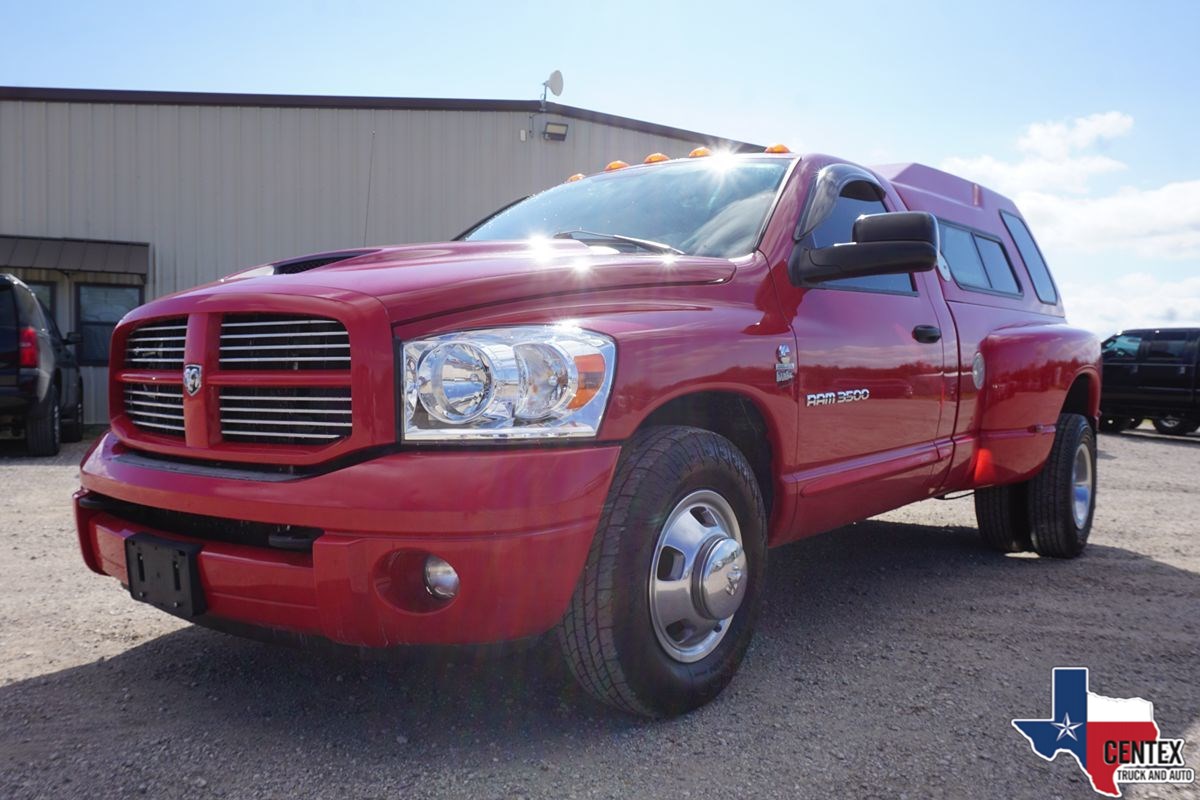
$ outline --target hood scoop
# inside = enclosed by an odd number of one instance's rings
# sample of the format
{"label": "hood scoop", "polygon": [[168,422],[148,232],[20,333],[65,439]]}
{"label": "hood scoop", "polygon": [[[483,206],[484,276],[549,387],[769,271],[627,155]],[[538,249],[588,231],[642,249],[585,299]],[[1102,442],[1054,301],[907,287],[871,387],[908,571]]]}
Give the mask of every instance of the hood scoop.
{"label": "hood scoop", "polygon": [[373,249],[365,249],[322,254],[314,257],[308,256],[273,264],[273,275],[284,275],[297,274],[338,262],[358,257],[373,252]]}

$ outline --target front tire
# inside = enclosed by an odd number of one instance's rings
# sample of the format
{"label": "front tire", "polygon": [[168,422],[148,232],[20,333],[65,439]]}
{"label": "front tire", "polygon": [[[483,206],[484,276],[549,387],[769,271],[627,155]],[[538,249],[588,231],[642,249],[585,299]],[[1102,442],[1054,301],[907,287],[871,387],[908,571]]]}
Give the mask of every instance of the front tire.
{"label": "front tire", "polygon": [[679,715],[711,701],[728,685],[746,653],[760,610],[766,562],[766,513],[759,486],[746,458],[728,439],[702,429],[672,426],[651,428],[637,434],[626,445],[584,569],[568,609],[557,630],[561,651],[581,686],[599,700],[626,712],[652,717]]}
{"label": "front tire", "polygon": [[1058,420],[1057,430],[1050,454],[1042,469],[1029,483],[1029,521],[1033,548],[1041,556],[1071,558],[1078,556],[1086,546],[1095,510],[1096,478],[1096,436],[1085,417],[1077,414],[1061,414]]}

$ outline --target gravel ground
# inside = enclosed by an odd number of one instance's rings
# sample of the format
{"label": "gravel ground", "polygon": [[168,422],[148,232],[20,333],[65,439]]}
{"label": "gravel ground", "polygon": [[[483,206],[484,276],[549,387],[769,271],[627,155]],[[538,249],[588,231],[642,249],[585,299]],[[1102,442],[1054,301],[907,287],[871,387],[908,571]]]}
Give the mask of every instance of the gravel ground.
{"label": "gravel ground", "polygon": [[[131,600],[117,582],[89,573],[78,558],[69,503],[84,445],[69,445],[58,459],[26,459],[15,446],[0,444],[0,797],[155,797],[386,798],[434,796],[505,797],[1097,797],[1068,757],[1044,763],[1010,725],[1011,718],[1048,716],[1052,666],[1090,666],[1093,692],[1151,699],[1164,737],[1185,737],[1188,766],[1200,768],[1200,494],[1196,489],[1200,435],[1178,440],[1143,432],[1101,438],[1100,505],[1086,556],[1071,562],[996,556],[977,545],[972,500],[931,501],[771,552],[767,604],[760,630],[738,677],[718,701],[681,719],[651,723],[613,713],[581,696],[548,648],[501,660],[444,662],[411,654],[364,661],[342,653],[312,652],[256,643],[193,627]],[[1200,787],[1127,786],[1127,797],[1200,797]]]}

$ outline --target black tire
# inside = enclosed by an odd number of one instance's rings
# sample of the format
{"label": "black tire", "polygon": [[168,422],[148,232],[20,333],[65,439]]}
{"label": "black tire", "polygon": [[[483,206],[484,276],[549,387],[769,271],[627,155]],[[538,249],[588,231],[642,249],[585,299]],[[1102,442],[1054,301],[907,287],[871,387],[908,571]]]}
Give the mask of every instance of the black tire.
{"label": "black tire", "polygon": [[37,413],[31,413],[25,422],[26,446],[29,454],[35,456],[51,456],[59,454],[61,441],[61,414],[57,393],[51,392]]}
{"label": "black tire", "polygon": [[1200,422],[1192,420],[1176,417],[1165,417],[1153,420],[1153,425],[1158,432],[1165,435],[1186,435],[1194,432],[1200,428]]}
{"label": "black tire", "polygon": [[[731,680],[746,653],[760,612],[766,565],[766,513],[759,487],[747,459],[728,439],[702,429],[675,426],[649,428],[627,442],[584,568],[568,610],[556,631],[561,650],[575,677],[587,692],[603,702],[626,712],[652,717],[672,716],[686,712],[713,700]],[[715,649],[697,661],[685,664],[671,657],[659,642],[652,622],[648,586],[659,534],[670,512],[686,497],[700,489],[712,490],[727,502],[737,520],[746,559],[746,593]]]}
{"label": "black tire", "polygon": [[79,442],[83,437],[83,386],[81,381],[77,388],[77,400],[70,418],[61,423],[61,441],[68,443]]}
{"label": "black tire", "polygon": [[1134,427],[1141,422],[1131,417],[1102,416],[1099,421],[1099,431],[1106,433],[1119,433]]}
{"label": "black tire", "polygon": [[977,523],[983,541],[989,548],[1002,553],[1024,552],[1032,549],[1028,501],[1028,482],[976,490],[974,494]]}
{"label": "black tire", "polygon": [[[1096,484],[1096,436],[1085,417],[1077,414],[1061,414],[1058,420],[1056,435],[1048,458],[1042,469],[1029,483],[1029,514],[1032,546],[1039,555],[1060,558],[1072,558],[1078,556],[1086,546],[1095,510]],[[1086,482],[1090,484],[1086,512],[1081,521],[1077,520],[1074,508],[1075,494],[1075,460],[1081,448],[1085,450],[1089,468]]]}

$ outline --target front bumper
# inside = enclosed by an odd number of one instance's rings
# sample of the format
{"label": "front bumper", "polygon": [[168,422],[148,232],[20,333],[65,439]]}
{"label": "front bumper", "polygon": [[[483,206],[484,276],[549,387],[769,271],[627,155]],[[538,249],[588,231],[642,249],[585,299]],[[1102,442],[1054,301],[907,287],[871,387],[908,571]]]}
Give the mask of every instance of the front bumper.
{"label": "front bumper", "polygon": [[[587,556],[620,451],[618,446],[394,453],[323,474],[285,480],[255,480],[181,468],[159,468],[137,459],[109,432],[90,451],[81,465],[81,490],[76,495],[76,519],[83,558],[94,571],[127,581],[124,539],[138,531],[204,544],[198,562],[210,617],[324,637],[343,644],[377,647],[405,644],[463,644],[497,642],[535,635],[550,629],[563,615]],[[153,508],[264,523],[316,527],[324,531],[307,553],[194,538],[122,519],[120,512],[86,507],[79,500],[92,494]],[[456,599],[442,604],[425,595],[417,571],[428,553],[443,558],[457,569],[462,586]]]}

